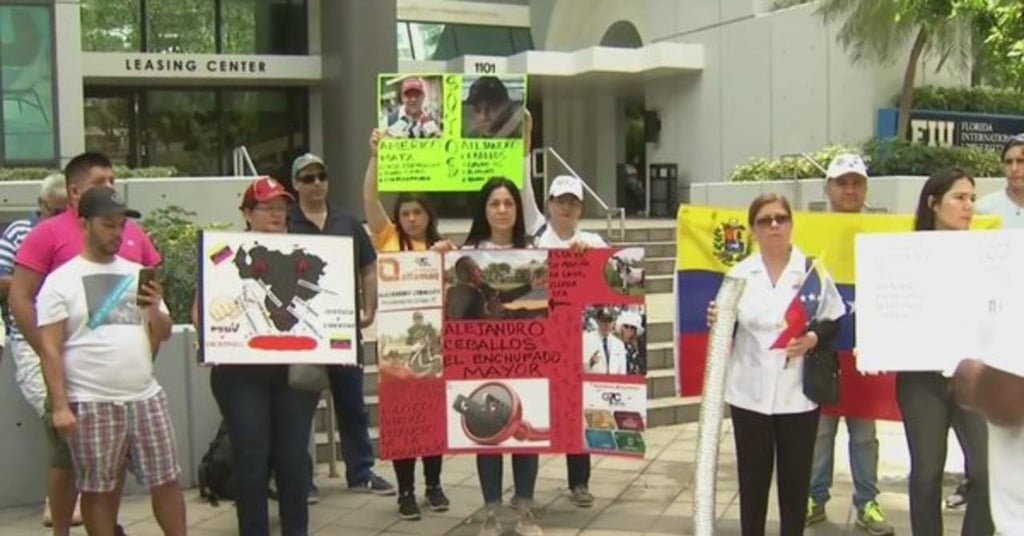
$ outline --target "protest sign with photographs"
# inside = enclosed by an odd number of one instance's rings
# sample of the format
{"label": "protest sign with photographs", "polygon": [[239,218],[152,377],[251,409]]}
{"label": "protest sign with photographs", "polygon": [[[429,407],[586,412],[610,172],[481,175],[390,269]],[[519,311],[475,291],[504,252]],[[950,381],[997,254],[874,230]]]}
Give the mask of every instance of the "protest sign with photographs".
{"label": "protest sign with photographs", "polygon": [[477,191],[482,183],[494,176],[507,177],[518,185],[524,177],[524,149],[523,130],[526,96],[526,77],[522,75],[478,76],[455,74],[384,74],[379,77],[378,126],[383,134],[377,155],[377,181],[380,192]]}
{"label": "protest sign with photographs", "polygon": [[351,237],[202,231],[199,237],[199,360],[211,364],[314,364],[355,365],[357,338],[353,243]]}
{"label": "protest sign with photographs", "polygon": [[[459,452],[578,453],[587,452],[643,456],[646,421],[645,309],[643,292],[624,292],[619,280],[607,277],[608,269],[623,250],[600,249],[580,254],[565,250],[465,250],[448,253],[412,252],[381,255],[380,265],[389,267],[380,277],[378,325],[378,351],[381,358],[380,411],[381,457],[390,459]],[[588,357],[599,365],[588,368]],[[631,285],[642,285],[642,276]]]}

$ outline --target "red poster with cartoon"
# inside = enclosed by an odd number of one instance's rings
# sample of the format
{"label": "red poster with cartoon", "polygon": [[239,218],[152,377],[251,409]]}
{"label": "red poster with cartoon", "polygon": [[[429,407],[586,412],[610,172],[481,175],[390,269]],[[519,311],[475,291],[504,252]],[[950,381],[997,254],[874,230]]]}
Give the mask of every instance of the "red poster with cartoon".
{"label": "red poster with cartoon", "polygon": [[379,264],[378,352],[381,372],[380,393],[381,457],[389,459],[457,452],[579,453],[588,452],[643,456],[646,421],[646,359],[642,248],[593,250],[580,254],[564,250],[464,250],[441,255],[429,252],[386,255]]}

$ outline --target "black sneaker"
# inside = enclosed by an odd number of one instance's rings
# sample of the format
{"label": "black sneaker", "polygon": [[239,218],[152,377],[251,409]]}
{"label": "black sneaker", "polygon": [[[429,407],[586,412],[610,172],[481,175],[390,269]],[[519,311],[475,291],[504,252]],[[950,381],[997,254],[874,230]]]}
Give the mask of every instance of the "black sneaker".
{"label": "black sneaker", "polygon": [[449,510],[450,502],[440,486],[435,486],[426,488],[426,495],[427,503],[430,509],[435,512],[445,512]]}
{"label": "black sneaker", "polygon": [[349,487],[349,489],[355,492],[370,493],[383,496],[396,495],[396,490],[393,485],[381,477],[375,474],[371,474],[370,478],[366,481]]}
{"label": "black sneaker", "polygon": [[319,496],[319,490],[316,485],[312,485],[309,491],[307,500],[308,504],[313,505],[318,503],[320,499]]}
{"label": "black sneaker", "polygon": [[399,511],[399,517],[404,520],[411,521],[421,520],[421,514],[415,495],[412,493],[406,493],[400,495],[398,499]]}

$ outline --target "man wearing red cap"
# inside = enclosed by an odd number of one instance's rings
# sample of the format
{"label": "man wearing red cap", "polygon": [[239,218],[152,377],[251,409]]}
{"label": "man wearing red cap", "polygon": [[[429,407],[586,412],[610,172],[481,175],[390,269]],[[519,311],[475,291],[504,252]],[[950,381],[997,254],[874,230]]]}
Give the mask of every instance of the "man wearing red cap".
{"label": "man wearing red cap", "polygon": [[386,132],[389,136],[400,138],[435,138],[441,136],[441,129],[439,123],[423,109],[425,94],[425,84],[421,78],[407,78],[401,83],[402,106],[387,118]]}

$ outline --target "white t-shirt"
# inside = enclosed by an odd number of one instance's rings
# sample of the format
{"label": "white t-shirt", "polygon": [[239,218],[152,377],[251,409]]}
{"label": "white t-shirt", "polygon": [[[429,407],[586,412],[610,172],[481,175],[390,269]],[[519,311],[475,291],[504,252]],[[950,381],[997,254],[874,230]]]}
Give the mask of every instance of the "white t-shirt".
{"label": "white t-shirt", "polygon": [[1012,229],[1017,228],[1024,228],[1024,208],[1014,202],[1007,194],[1004,187],[999,190],[991,193],[981,198],[976,205],[976,213],[983,215],[995,215],[999,216],[1001,220],[1002,228]]}
{"label": "white t-shirt", "polygon": [[[1024,457],[1024,426],[1002,427],[988,423],[988,458],[990,497],[990,508],[997,535],[1006,536],[1024,535]],[[1008,367],[997,367],[1008,373],[1024,377],[1024,364]]]}
{"label": "white t-shirt", "polygon": [[[80,256],[69,261],[47,276],[36,300],[38,326],[45,326],[66,320],[63,356],[66,394],[71,402],[119,402],[145,400],[159,393],[160,387],[153,377],[153,357],[140,310],[136,304],[138,275],[142,265],[117,257],[109,264],[94,263]],[[166,305],[161,303],[161,310],[166,311]]]}
{"label": "white t-shirt", "polygon": [[535,244],[537,248],[550,249],[567,249],[574,243],[583,243],[592,248],[608,248],[607,244],[599,234],[583,231],[577,231],[570,239],[566,240],[561,239],[553,229],[549,225],[537,239]]}

